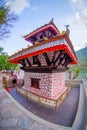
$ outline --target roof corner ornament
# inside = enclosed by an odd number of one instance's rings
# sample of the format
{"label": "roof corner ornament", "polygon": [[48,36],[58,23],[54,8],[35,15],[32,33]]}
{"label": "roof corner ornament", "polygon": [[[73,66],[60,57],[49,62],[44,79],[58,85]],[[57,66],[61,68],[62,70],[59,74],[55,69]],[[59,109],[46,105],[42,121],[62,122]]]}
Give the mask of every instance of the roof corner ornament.
{"label": "roof corner ornament", "polygon": [[69,28],[69,25],[65,25],[66,29],[66,33],[69,38],[70,31]]}
{"label": "roof corner ornament", "polygon": [[50,23],[53,23],[54,22],[54,18],[53,17],[50,21]]}

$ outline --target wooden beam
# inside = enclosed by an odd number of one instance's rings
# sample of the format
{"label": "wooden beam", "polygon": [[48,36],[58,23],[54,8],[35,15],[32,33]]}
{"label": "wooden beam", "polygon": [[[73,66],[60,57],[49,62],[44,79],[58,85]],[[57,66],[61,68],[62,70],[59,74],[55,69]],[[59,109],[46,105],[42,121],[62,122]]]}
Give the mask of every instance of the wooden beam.
{"label": "wooden beam", "polygon": [[21,68],[26,72],[32,72],[39,73],[37,72],[42,73],[50,73],[63,72],[67,69],[65,68],[59,67],[55,66],[57,67],[44,66],[45,67],[27,67]]}

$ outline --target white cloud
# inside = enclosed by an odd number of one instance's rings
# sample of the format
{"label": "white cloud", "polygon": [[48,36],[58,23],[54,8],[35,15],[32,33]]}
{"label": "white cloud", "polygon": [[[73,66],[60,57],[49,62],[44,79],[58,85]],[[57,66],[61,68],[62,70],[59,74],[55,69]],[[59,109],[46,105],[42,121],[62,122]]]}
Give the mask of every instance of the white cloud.
{"label": "white cloud", "polygon": [[80,19],[80,15],[79,12],[76,12],[75,17],[78,19]]}
{"label": "white cloud", "polygon": [[29,8],[30,6],[30,4],[28,0],[8,0],[7,5],[8,6],[10,6],[12,11],[16,13],[16,14],[20,14],[25,8]]}
{"label": "white cloud", "polygon": [[85,48],[87,45],[87,39],[85,39],[82,44],[84,45]]}
{"label": "white cloud", "polygon": [[83,0],[70,0],[71,2],[76,3],[76,2],[83,3]]}
{"label": "white cloud", "polygon": [[77,2],[79,0],[71,0],[71,2]]}
{"label": "white cloud", "polygon": [[76,12],[75,16],[76,20],[77,21],[87,26],[87,9],[84,8],[82,11]]}
{"label": "white cloud", "polygon": [[74,45],[75,49],[77,50],[86,46],[87,46],[87,11],[86,6],[87,6],[85,2],[81,0],[72,0],[72,2],[76,2],[74,1],[78,2],[78,4],[76,3],[75,7],[76,6],[77,7],[76,11],[77,11],[75,14],[75,15],[71,21],[70,19],[70,24],[71,30],[70,28],[71,31],[70,36]]}

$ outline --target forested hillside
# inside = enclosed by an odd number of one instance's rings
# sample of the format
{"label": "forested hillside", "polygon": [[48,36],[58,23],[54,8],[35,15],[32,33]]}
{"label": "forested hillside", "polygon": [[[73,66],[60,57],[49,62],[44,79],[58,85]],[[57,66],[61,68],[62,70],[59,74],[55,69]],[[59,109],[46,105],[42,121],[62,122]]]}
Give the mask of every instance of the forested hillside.
{"label": "forested hillside", "polygon": [[87,68],[87,47],[86,47],[84,48],[83,48],[78,51],[76,51],[77,56],[79,60],[79,64],[82,66],[86,66]]}

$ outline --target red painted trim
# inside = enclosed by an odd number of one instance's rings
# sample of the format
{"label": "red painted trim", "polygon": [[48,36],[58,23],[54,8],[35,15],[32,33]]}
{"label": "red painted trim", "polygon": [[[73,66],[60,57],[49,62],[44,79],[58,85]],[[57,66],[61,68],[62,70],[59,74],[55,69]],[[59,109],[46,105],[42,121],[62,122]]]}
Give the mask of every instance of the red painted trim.
{"label": "red painted trim", "polygon": [[75,52],[72,44],[68,36],[66,35],[64,35],[67,42],[69,46],[73,52],[73,53],[76,58],[76,60],[78,60],[77,56]]}
{"label": "red painted trim", "polygon": [[75,58],[73,56],[68,48],[65,44],[61,44],[63,45],[59,45],[52,47],[44,49],[34,52],[28,54],[22,55],[24,56],[19,56],[19,57],[12,59],[14,60],[8,60],[12,63],[17,63],[18,61],[19,60],[30,57],[41,54],[45,52],[48,52],[58,50],[64,50],[64,48],[73,61],[72,64],[77,64],[77,62]]}
{"label": "red painted trim", "polygon": [[9,58],[13,58],[15,55],[20,54],[21,56],[21,53],[30,49],[34,48],[43,44],[44,44],[58,40],[63,39],[61,38],[65,38],[65,34],[63,35],[61,35],[47,40],[41,42],[41,43],[33,45],[34,46],[30,46],[21,50],[14,54],[9,57]]}
{"label": "red painted trim", "polygon": [[43,44],[44,44],[58,40],[60,40],[64,38],[67,42],[69,46],[73,52],[73,53],[76,58],[77,61],[77,57],[75,53],[71,42],[69,38],[66,34],[63,35],[57,36],[53,38],[43,41],[41,43],[33,45],[33,46],[28,47],[21,50],[9,57],[10,58],[14,58],[14,56],[18,55],[16,54],[20,54],[20,55],[24,52],[30,49],[32,49]]}
{"label": "red painted trim", "polygon": [[42,27],[42,28],[34,32],[33,32],[30,34],[24,37],[25,39],[26,41],[27,39],[28,38],[35,35],[40,32],[49,28],[52,28],[57,34],[61,34],[60,33],[53,25],[47,25],[46,27]]}
{"label": "red painted trim", "polygon": [[7,87],[4,89],[8,92],[9,92],[9,88]]}

